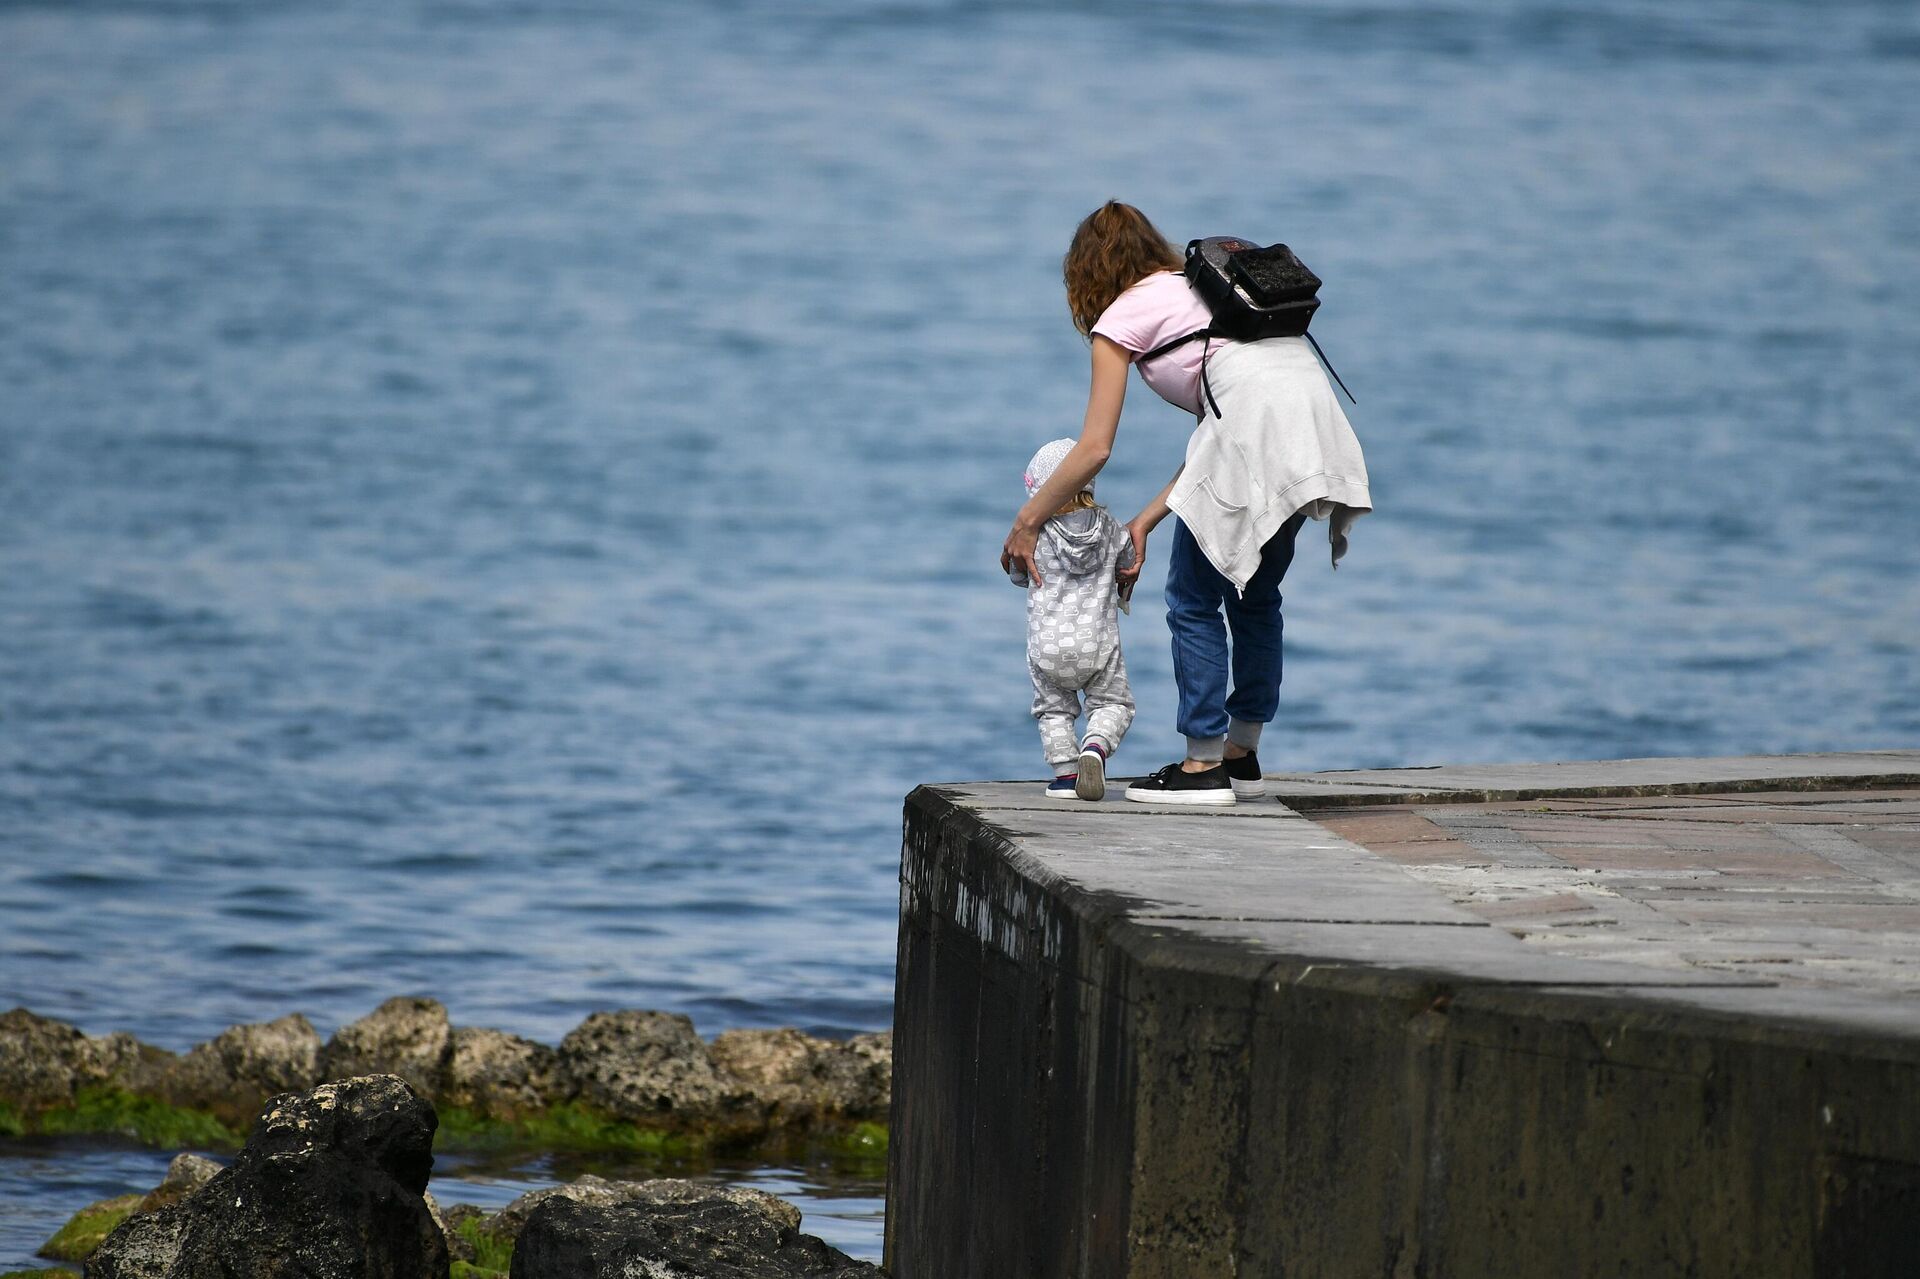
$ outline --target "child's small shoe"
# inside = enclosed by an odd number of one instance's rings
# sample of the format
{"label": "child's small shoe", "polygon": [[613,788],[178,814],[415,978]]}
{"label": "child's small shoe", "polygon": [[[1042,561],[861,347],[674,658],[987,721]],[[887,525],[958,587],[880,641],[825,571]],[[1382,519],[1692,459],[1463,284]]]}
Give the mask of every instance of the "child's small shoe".
{"label": "child's small shoe", "polygon": [[1099,744],[1089,741],[1085,745],[1079,758],[1075,793],[1079,799],[1090,801],[1098,801],[1103,799],[1106,792],[1105,772],[1106,752]]}
{"label": "child's small shoe", "polygon": [[1044,792],[1049,799],[1069,800],[1076,799],[1077,776],[1073,773],[1055,777]]}

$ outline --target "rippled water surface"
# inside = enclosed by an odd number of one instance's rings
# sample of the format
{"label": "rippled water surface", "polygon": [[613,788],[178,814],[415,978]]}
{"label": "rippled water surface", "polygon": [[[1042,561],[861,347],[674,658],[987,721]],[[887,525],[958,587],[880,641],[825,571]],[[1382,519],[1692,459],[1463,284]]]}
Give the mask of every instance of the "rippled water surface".
{"label": "rippled water surface", "polygon": [[[1316,331],[1355,391],[1378,502],[1338,575],[1304,552],[1290,578],[1288,682],[1269,767],[1861,748],[1920,741],[1914,642],[1920,623],[1920,24],[1907,4],[1481,0],[1434,4],[546,3],[280,3],[0,5],[0,1000],[180,1049],[232,1022],[305,1010],[325,1032],[400,991],[437,995],[459,1020],[555,1039],[591,1009],[637,1005],[690,1012],[703,1028],[790,1023],[839,1034],[889,1021],[899,797],[918,780],[1037,775],[1016,593],[993,564],[1032,448],[1078,428],[1087,357],[1066,321],[1056,264],[1075,219],[1109,194],[1139,202],[1176,238],[1226,231],[1291,242],[1329,282]],[[125,1160],[1,1167],[0,1262],[94,1193],[152,1180]],[[1127,515],[1172,472],[1189,422],[1136,386],[1101,496]],[[1125,632],[1142,714],[1119,769],[1156,767],[1174,748],[1165,631],[1147,606]]]}

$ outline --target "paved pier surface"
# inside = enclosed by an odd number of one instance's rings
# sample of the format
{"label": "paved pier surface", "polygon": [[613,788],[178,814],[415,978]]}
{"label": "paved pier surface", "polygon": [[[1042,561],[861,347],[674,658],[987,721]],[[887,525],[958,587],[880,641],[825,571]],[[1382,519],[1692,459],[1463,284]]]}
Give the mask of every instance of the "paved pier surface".
{"label": "paved pier surface", "polygon": [[1920,750],[1862,754],[1382,770],[1274,777],[1270,800],[1215,810],[1045,799],[1034,782],[921,788],[907,801],[888,1254],[900,1279],[939,1275],[1920,1274]]}

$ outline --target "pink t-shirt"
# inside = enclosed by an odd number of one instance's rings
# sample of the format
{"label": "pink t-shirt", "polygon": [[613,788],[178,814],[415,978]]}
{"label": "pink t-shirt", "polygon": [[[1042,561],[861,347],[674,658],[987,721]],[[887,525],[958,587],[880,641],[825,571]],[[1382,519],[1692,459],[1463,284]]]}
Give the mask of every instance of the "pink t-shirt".
{"label": "pink t-shirt", "polygon": [[[1122,293],[1100,316],[1091,333],[1107,337],[1136,357],[1165,343],[1209,326],[1212,316],[1181,272],[1162,271],[1148,276]],[[1138,366],[1145,383],[1168,402],[1191,413],[1199,413],[1202,355],[1209,346],[1216,351],[1232,343],[1217,337],[1209,343],[1198,339]]]}

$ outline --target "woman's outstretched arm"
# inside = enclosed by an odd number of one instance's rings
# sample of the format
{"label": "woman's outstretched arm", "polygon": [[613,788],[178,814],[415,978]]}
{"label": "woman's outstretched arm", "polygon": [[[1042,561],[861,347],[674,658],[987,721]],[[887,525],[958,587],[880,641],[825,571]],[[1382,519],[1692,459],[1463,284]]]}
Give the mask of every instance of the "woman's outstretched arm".
{"label": "woman's outstretched arm", "polygon": [[1089,396],[1082,429],[1076,445],[1018,513],[1003,547],[1001,565],[1004,572],[1019,564],[1034,582],[1041,581],[1034,558],[1038,534],[1045,521],[1101,470],[1111,453],[1123,405],[1130,358],[1126,350],[1107,337],[1093,337]]}

